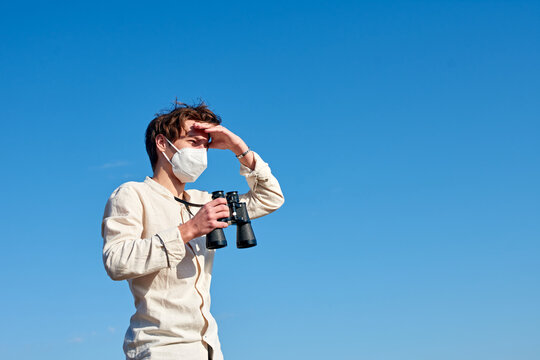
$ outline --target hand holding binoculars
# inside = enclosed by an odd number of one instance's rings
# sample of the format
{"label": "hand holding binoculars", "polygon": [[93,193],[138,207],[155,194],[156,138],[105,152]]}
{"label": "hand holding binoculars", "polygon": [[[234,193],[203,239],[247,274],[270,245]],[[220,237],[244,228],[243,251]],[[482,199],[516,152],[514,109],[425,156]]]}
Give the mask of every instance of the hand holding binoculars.
{"label": "hand holding binoculars", "polygon": [[[234,191],[228,192],[225,196],[223,191],[214,191],[212,194],[212,199],[221,198],[219,197],[226,198],[230,214],[228,218],[219,219],[218,221],[228,222],[237,225],[237,248],[249,248],[257,245],[256,239],[252,228],[245,202],[239,202],[238,192]],[[206,247],[209,249],[219,249],[227,246],[227,241],[223,229],[219,228],[216,228],[206,235]]]}

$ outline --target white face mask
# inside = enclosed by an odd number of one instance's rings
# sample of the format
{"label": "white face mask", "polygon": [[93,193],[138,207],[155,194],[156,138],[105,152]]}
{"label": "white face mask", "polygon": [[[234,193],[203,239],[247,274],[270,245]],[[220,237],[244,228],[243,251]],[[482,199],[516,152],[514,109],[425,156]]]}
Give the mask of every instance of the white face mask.
{"label": "white face mask", "polygon": [[183,148],[179,150],[167,139],[169,143],[176,151],[171,160],[167,156],[164,151],[162,153],[172,166],[173,173],[182,183],[194,182],[203,172],[207,167],[207,148]]}

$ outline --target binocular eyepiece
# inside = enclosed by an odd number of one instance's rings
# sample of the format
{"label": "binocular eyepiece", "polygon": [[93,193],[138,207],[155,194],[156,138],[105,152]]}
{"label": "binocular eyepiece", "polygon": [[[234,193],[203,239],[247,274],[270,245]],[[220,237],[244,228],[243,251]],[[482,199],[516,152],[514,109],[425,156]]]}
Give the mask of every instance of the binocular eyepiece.
{"label": "binocular eyepiece", "polygon": [[[228,192],[225,196],[223,191],[214,191],[212,194],[212,199],[220,198],[226,198],[229,209],[229,217],[220,219],[218,221],[228,222],[229,220],[233,224],[237,225],[237,248],[249,248],[257,245],[256,239],[252,228],[245,202],[239,202],[238,192],[234,191]],[[227,243],[224,232],[222,228],[216,228],[206,235],[206,247],[209,249],[219,249],[227,246]]]}

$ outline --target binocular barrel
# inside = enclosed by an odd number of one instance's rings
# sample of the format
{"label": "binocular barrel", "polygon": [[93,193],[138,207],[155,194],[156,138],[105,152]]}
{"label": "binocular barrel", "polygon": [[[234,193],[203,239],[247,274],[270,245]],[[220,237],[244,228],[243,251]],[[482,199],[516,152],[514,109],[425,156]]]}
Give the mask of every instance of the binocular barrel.
{"label": "binocular barrel", "polygon": [[[216,228],[206,235],[206,247],[209,249],[217,249],[222,248],[227,246],[227,241],[224,232],[222,228]],[[224,198],[225,196],[223,191],[214,191],[212,194],[212,199],[220,198]],[[217,221],[223,221],[227,222],[229,218],[222,218]]]}
{"label": "binocular barrel", "polygon": [[256,239],[253,231],[245,203],[236,203],[241,206],[236,208],[236,211],[238,219],[236,220],[237,230],[237,248],[247,248],[252,247],[257,245]]}
{"label": "binocular barrel", "polygon": [[[211,194],[213,199],[222,197],[227,199],[227,204],[229,208],[229,217],[220,219],[218,220],[223,222],[231,221],[231,224],[237,225],[237,248],[249,248],[257,245],[256,239],[252,228],[251,223],[247,209],[246,204],[239,202],[239,199],[237,191],[228,192],[225,196],[223,191],[215,191]],[[227,243],[223,229],[218,228],[211,231],[207,236],[206,247],[209,249],[217,249],[227,246]]]}

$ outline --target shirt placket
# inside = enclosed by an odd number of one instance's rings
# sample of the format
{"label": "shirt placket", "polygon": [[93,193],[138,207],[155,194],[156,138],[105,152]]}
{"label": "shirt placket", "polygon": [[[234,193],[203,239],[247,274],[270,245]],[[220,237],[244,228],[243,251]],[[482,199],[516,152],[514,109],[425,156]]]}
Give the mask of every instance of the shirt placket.
{"label": "shirt placket", "polygon": [[[209,324],[209,320],[205,310],[206,310],[204,293],[205,291],[203,283],[204,283],[203,274],[203,267],[202,260],[198,258],[205,255],[200,255],[202,249],[201,245],[198,240],[192,240],[186,244],[188,249],[192,252],[196,263],[196,270],[195,289],[200,297],[201,299],[201,305],[199,309],[202,316],[205,322],[205,325],[203,329],[201,334],[206,342],[207,338],[205,334],[208,328]],[[181,208],[181,213],[182,223],[184,223],[185,219],[189,219],[189,215],[184,205]]]}

